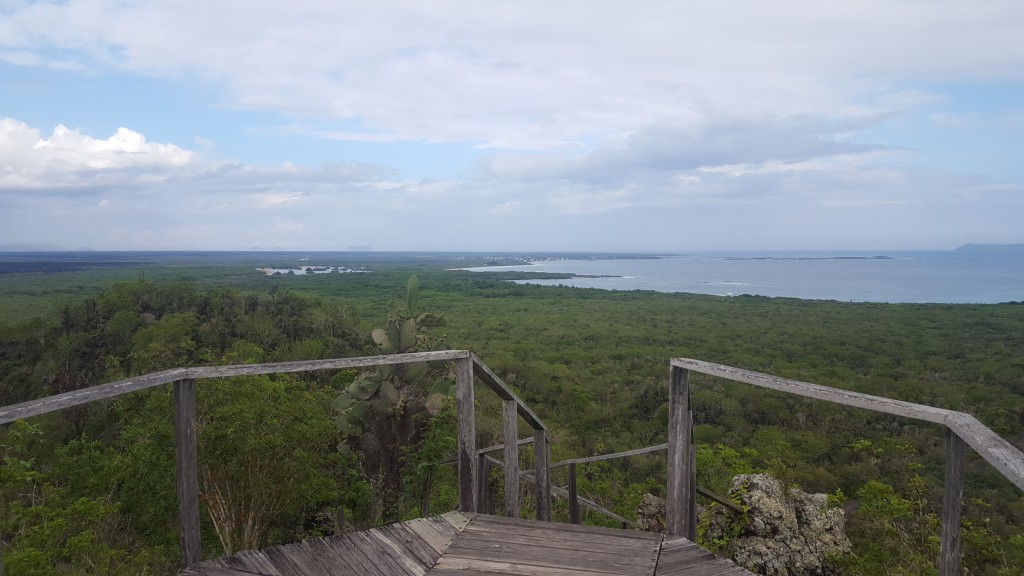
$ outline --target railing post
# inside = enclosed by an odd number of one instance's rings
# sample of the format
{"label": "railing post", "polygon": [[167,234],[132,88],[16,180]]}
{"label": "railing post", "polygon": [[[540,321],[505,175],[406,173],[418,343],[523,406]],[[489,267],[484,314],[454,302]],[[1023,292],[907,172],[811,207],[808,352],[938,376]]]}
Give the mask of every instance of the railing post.
{"label": "railing post", "polygon": [[666,508],[666,529],[669,536],[685,537],[691,540],[696,540],[695,503],[695,449],[693,445],[688,371],[675,366],[670,366],[668,445],[668,474]]}
{"label": "railing post", "polygon": [[489,513],[489,499],[488,486],[491,466],[486,454],[480,453],[477,459],[477,475],[476,512],[485,514]]}
{"label": "railing post", "polygon": [[173,382],[173,397],[175,430],[176,476],[179,514],[179,538],[182,567],[187,567],[200,561],[201,555],[199,498],[197,462],[197,435],[195,389],[195,379],[186,379]]}
{"label": "railing post", "polygon": [[942,520],[942,528],[940,544],[939,576],[954,576],[959,573],[960,553],[960,531],[962,504],[962,498],[964,483],[965,443],[953,430],[946,428],[946,458]]}
{"label": "railing post", "polygon": [[518,445],[518,406],[516,400],[504,400],[503,405],[504,462],[504,493],[505,515],[509,517],[518,517],[520,512],[519,495],[519,468]]}
{"label": "railing post", "polygon": [[472,358],[465,358],[456,360],[456,401],[458,432],[458,445],[459,509],[464,512],[473,512],[477,511],[475,495],[477,474],[475,454],[476,450],[475,435],[475,412],[473,362]]}
{"label": "railing post", "polygon": [[568,474],[569,510],[569,518],[571,524],[581,524],[581,519],[580,508],[578,499],[577,486],[577,464],[573,462],[568,464]]}
{"label": "railing post", "polygon": [[551,495],[550,472],[550,456],[548,440],[545,429],[537,429],[534,433],[534,444],[536,479],[536,514],[538,520],[551,521]]}

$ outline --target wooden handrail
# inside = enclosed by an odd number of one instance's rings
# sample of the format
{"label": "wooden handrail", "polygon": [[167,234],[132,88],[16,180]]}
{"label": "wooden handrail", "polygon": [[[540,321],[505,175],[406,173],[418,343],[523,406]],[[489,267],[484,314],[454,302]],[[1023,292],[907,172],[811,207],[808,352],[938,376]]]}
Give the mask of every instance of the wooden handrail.
{"label": "wooden handrail", "polygon": [[[1024,453],[996,434],[972,416],[965,413],[833,388],[693,359],[675,358],[670,361],[670,443],[669,495],[666,511],[666,524],[670,533],[692,532],[695,507],[693,500],[695,486],[686,481],[694,475],[695,465],[692,449],[692,415],[689,408],[689,387],[687,372],[691,371],[801,396],[864,409],[945,425],[947,449],[940,543],[939,576],[953,576],[959,572],[960,548],[960,525],[964,479],[964,444],[970,445],[980,456],[1020,489],[1024,490]],[[686,445],[690,446],[690,457],[682,455]],[[677,459],[673,461],[673,450]]]}

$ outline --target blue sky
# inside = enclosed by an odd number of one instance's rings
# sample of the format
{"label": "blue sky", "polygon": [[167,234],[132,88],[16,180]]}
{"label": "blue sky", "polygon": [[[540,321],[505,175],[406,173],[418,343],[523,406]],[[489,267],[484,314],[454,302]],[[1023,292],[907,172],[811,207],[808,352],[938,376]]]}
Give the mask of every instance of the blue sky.
{"label": "blue sky", "polygon": [[0,245],[40,244],[101,249],[250,249],[337,250],[359,245],[381,250],[568,250],[669,252],[768,249],[946,249],[967,242],[1024,242],[1024,8],[1013,1],[710,2],[500,1],[426,0],[414,3],[110,0],[39,2],[0,0]]}

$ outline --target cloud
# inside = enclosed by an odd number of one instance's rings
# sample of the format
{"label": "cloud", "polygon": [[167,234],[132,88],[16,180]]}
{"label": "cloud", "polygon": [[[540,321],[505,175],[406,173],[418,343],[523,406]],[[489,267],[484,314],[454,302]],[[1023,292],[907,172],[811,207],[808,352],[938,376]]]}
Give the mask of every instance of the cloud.
{"label": "cloud", "polygon": [[872,0],[843,4],[783,0],[744,3],[741,8],[723,3],[654,1],[641,3],[516,1],[479,4],[465,0],[360,3],[155,1],[138,3],[76,1],[15,3],[0,14],[0,54],[24,66],[80,66],[96,72],[126,72],[150,76],[201,79],[222,92],[226,104],[241,108],[276,110],[320,123],[360,119],[364,130],[319,129],[323,137],[377,141],[469,141],[496,148],[549,149],[632,132],[638,126],[686,122],[723,115],[782,117],[800,113],[837,114],[875,112],[910,103],[916,95],[906,83],[1024,81],[1024,44],[1018,41],[1024,6],[1015,0],[978,2],[950,0],[921,4]]}
{"label": "cloud", "polygon": [[0,190],[72,190],[96,189],[108,185],[154,184],[170,178],[173,171],[194,163],[194,154],[175,145],[147,142],[142,134],[122,127],[106,139],[95,138],[61,125],[56,126],[49,137],[43,137],[39,129],[10,118],[1,118],[0,123],[0,157],[5,159],[5,169],[0,175]]}
{"label": "cloud", "polygon": [[856,144],[844,140],[845,135],[872,125],[878,118],[872,117],[836,122],[817,117],[801,116],[773,121],[758,119],[696,122],[685,126],[662,125],[645,127],[626,137],[585,154],[576,156],[498,155],[484,162],[480,167],[483,172],[499,178],[510,178],[526,181],[559,180],[619,184],[646,175],[669,173],[713,167],[724,167],[773,163],[796,163],[823,157],[874,152],[887,149],[882,145]]}

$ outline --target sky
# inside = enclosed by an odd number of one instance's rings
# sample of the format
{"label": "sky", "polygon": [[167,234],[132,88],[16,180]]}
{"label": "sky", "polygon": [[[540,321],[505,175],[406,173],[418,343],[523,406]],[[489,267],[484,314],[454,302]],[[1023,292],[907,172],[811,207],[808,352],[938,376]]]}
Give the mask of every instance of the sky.
{"label": "sky", "polygon": [[1024,243],[1024,3],[1019,0],[689,0],[424,0],[410,1],[116,0],[0,1],[0,245],[25,244],[108,250],[343,250],[358,246],[381,250],[691,252],[717,250],[812,250],[952,249],[963,243]]}

